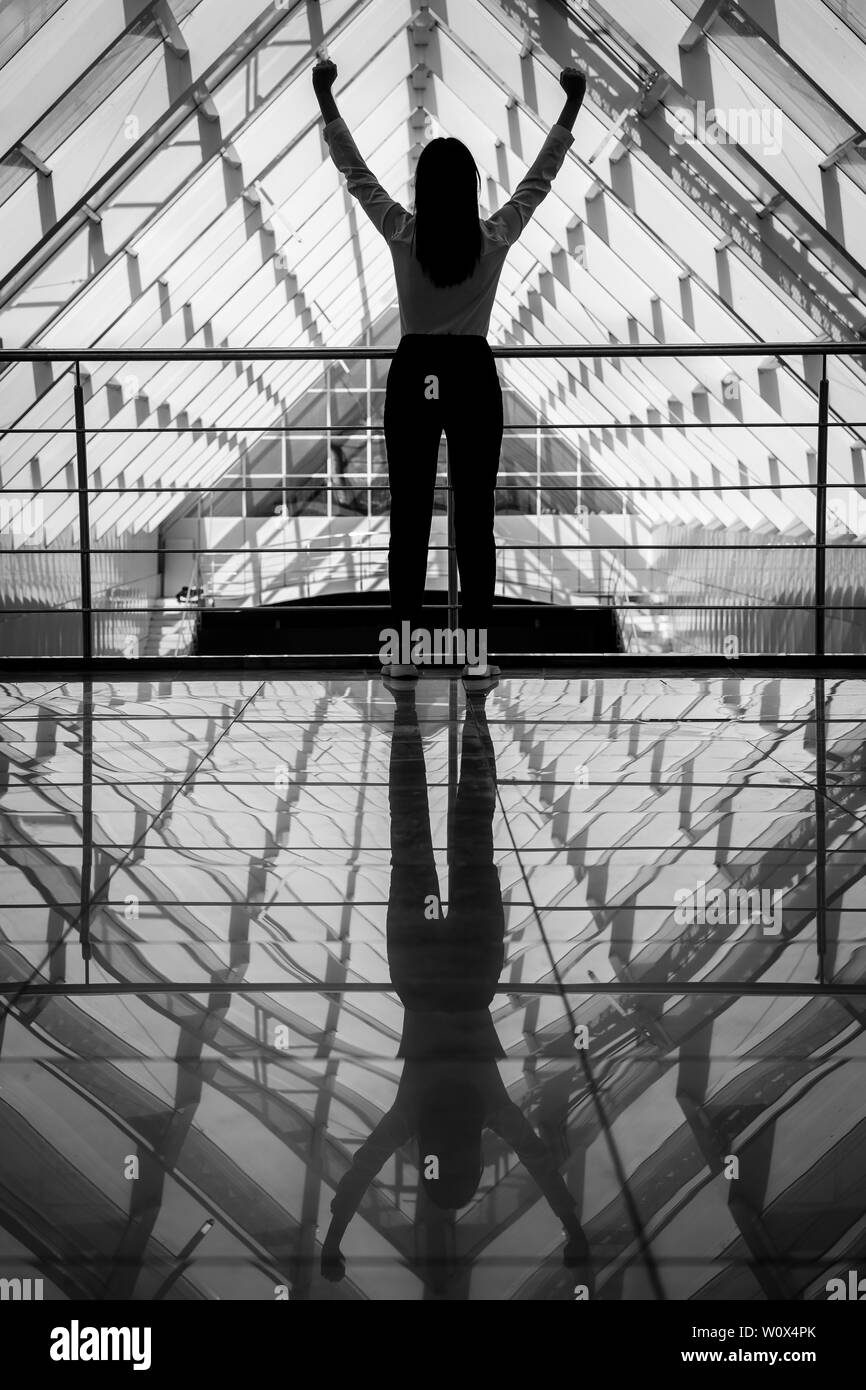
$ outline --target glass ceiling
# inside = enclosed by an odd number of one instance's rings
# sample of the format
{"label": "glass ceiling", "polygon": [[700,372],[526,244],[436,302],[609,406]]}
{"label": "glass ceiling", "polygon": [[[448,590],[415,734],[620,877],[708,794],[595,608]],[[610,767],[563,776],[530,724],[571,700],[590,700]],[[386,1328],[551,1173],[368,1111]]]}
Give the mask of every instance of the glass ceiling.
{"label": "glass ceiling", "polygon": [[[855,340],[864,329],[866,36],[850,5],[822,0],[702,4],[695,0],[544,3],[540,0],[461,0],[420,7],[403,0],[325,0],[315,5],[267,0],[101,0],[88,8],[45,0],[4,5],[0,14],[0,124],[7,149],[0,166],[0,333],[4,347],[325,347],[396,341],[394,281],[386,245],[352,202],[325,151],[309,70],[323,48],[339,63],[338,100],[365,157],[396,198],[411,205],[414,158],[432,133],[460,133],[482,169],[484,211],[499,207],[531,161],[560,106],[559,69],[569,63],[586,67],[589,91],[562,174],[507,260],[489,336],[492,344],[758,342]],[[641,559],[623,552],[623,585],[649,594],[665,564],[672,592],[688,578],[664,547],[733,530],[752,541],[809,543],[814,536],[817,360],[766,358],[610,359],[595,364],[501,360],[502,381],[589,467],[631,518],[630,538],[647,546]],[[174,548],[173,527],[189,508],[178,490],[217,488],[232,472],[253,431],[293,422],[305,393],[323,381],[320,363],[88,364],[85,381],[91,476],[93,544],[109,549]],[[0,473],[4,488],[49,489],[32,543],[75,546],[78,501],[72,492],[72,396],[66,368],[27,362],[0,374],[0,424],[7,428]],[[861,359],[830,359],[832,421],[829,478],[836,486],[863,482],[866,383]],[[857,544],[865,533],[851,493],[830,494],[830,541]],[[861,557],[839,552],[850,570]]]}

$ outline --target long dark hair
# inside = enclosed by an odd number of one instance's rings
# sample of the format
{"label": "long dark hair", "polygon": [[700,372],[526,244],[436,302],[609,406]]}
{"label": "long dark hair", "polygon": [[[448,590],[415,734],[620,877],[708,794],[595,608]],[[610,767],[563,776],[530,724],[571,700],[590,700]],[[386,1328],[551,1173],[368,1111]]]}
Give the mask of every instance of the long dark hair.
{"label": "long dark hair", "polygon": [[412,245],[413,251],[423,270],[435,286],[445,287],[461,283],[469,277],[480,260],[482,244],[478,205],[480,174],[470,151],[458,138],[434,138],[424,146],[418,160],[415,176],[415,222]]}
{"label": "long dark hair", "polygon": [[[442,1081],[432,1085],[422,1099],[418,1119],[419,1165],[422,1185],[436,1206],[446,1210],[456,1210],[472,1202],[483,1175],[482,1136],[484,1125],[484,1103],[476,1088],[470,1083]],[[427,1179],[424,1173],[426,1162],[431,1155],[438,1159],[438,1171],[435,1178]]]}

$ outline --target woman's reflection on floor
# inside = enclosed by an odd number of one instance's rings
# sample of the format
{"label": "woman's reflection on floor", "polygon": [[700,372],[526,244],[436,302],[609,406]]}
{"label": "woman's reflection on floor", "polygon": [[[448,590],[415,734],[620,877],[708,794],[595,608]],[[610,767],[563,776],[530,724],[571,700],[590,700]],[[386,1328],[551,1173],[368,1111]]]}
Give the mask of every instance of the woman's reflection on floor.
{"label": "woman's reflection on floor", "polygon": [[370,1183],[397,1149],[414,1139],[418,1144],[420,1245],[419,1272],[433,1293],[442,1294],[460,1265],[437,1214],[453,1213],[472,1202],[483,1174],[482,1135],[486,1127],[504,1139],[516,1152],[565,1228],[564,1261],[581,1283],[588,1284],[587,1247],[572,1198],[550,1152],[507,1093],[497,1063],[504,1055],[489,1011],[504,963],[504,913],[494,853],[493,822],[496,800],[495,755],[487,724],[484,694],[468,694],[462,736],[460,771],[451,835],[449,910],[443,911],[431,837],[425,763],[413,689],[396,691],[389,778],[392,869],[387,920],[387,950],[392,982],[406,1012],[398,1056],[405,1060],[395,1102],[357,1153],[331,1204],[332,1220],[323,1246],[322,1273],[332,1281],[344,1277],[341,1239]]}

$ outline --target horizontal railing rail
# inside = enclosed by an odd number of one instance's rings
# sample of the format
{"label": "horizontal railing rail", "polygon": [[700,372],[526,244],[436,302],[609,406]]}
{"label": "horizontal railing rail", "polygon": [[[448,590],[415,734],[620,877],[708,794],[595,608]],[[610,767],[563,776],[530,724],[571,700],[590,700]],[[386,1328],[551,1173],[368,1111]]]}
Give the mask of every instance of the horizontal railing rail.
{"label": "horizontal railing rail", "polygon": [[[718,554],[734,550],[806,551],[814,554],[814,602],[740,603],[737,594],[720,604],[641,602],[629,593],[621,573],[608,579],[618,604],[636,610],[715,612],[811,611],[814,618],[814,657],[824,657],[826,642],[826,550],[862,550],[864,542],[827,539],[827,491],[863,494],[862,482],[828,482],[829,430],[866,428],[866,421],[845,420],[830,408],[829,358],[866,358],[866,341],[812,342],[541,344],[491,347],[497,359],[618,360],[760,357],[791,369],[790,358],[819,358],[817,386],[795,372],[797,381],[818,396],[814,420],[781,421],[623,420],[506,425],[508,435],[539,438],[542,432],[615,429],[633,432],[816,428],[815,477],[805,482],[659,484],[621,483],[559,483],[553,464],[536,467],[536,483],[512,482],[510,477],[532,477],[530,468],[499,476],[498,489],[505,494],[535,494],[537,511],[510,510],[515,517],[611,518],[621,514],[560,511],[541,507],[541,496],[606,493],[616,495],[670,493],[679,495],[808,492],[815,497],[814,538],[766,542],[733,538],[726,544],[687,543],[681,540],[662,544],[610,539],[604,545],[611,552],[691,551]],[[112,611],[92,602],[92,556],[128,553],[120,547],[93,544],[90,522],[90,497],[117,494],[202,497],[237,493],[245,499],[260,494],[331,496],[342,491],[368,495],[388,491],[381,463],[374,470],[382,482],[371,482],[371,469],[345,470],[338,480],[294,482],[277,473],[260,475],[258,482],[203,485],[96,486],[88,475],[87,440],[105,434],[201,435],[220,431],[304,438],[382,434],[381,424],[302,426],[229,424],[223,421],[160,426],[87,425],[83,363],[155,363],[350,362],[391,359],[396,347],[320,348],[0,348],[0,367],[31,363],[66,364],[73,384],[74,424],[31,428],[12,422],[0,435],[72,435],[76,442],[76,486],[4,487],[4,496],[78,496],[79,546],[27,547],[26,554],[79,555],[83,662],[93,659],[93,616]],[[449,626],[457,627],[458,597],[452,485],[447,471],[436,485],[445,495],[446,542],[430,549],[446,553]],[[349,552],[350,537],[345,545],[242,545],[243,556],[265,553],[346,556]],[[552,553],[592,548],[588,544],[520,540],[509,550]],[[300,512],[243,512],[244,519],[293,521]],[[866,604],[833,602],[833,612],[860,612]],[[199,555],[199,550],[163,545],[163,555]],[[30,615],[36,610],[29,605],[18,608],[0,607],[0,614]],[[386,605],[329,603],[329,607],[379,610]],[[212,554],[238,554],[237,547],[214,547]],[[362,553],[380,553],[388,547],[369,545]],[[509,601],[512,609],[532,608],[534,604]],[[111,588],[133,588],[135,580]],[[578,595],[584,599],[593,595],[589,588]],[[385,514],[368,510],[367,519]],[[317,606],[292,603],[292,609]]]}
{"label": "horizontal railing rail", "polygon": [[[866,355],[865,340],[822,342],[818,341],[769,343],[765,342],[661,344],[542,344],[490,346],[495,358],[634,358],[712,356],[764,356],[768,357]],[[263,348],[230,348],[226,347],[161,349],[154,348],[20,349],[0,348],[0,362],[33,361],[83,362],[88,361],[267,361],[276,360],[325,361],[389,359],[395,354],[395,347]]]}

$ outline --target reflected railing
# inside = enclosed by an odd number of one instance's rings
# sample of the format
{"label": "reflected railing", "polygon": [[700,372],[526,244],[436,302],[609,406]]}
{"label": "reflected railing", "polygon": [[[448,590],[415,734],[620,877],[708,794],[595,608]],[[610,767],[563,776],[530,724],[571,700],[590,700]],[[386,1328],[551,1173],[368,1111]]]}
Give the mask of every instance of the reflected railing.
{"label": "reflected railing", "polygon": [[[672,419],[638,418],[506,424],[497,494],[498,593],[518,613],[541,604],[585,613],[592,606],[613,610],[619,640],[616,651],[598,651],[598,657],[709,654],[729,659],[745,655],[866,656],[866,564],[866,478],[828,463],[831,431],[846,430],[853,456],[866,449],[865,420],[842,419],[831,403],[828,361],[845,357],[863,363],[864,343],[621,344],[497,347],[495,358],[608,364],[619,373],[627,360],[759,357],[787,370],[817,401],[813,420],[686,419],[670,402]],[[386,570],[388,492],[380,422],[373,421],[369,393],[363,423],[266,424],[190,420],[188,411],[176,411],[176,424],[117,424],[117,410],[88,421],[86,363],[179,363],[327,363],[391,358],[393,347],[319,349],[233,349],[1,350],[0,364],[59,364],[72,383],[73,424],[28,425],[26,409],[2,434],[14,447],[17,436],[70,437],[75,449],[74,478],[59,486],[60,469],[39,485],[20,486],[25,463],[20,454],[4,481],[0,535],[7,559],[0,614],[6,656],[149,661],[168,654],[194,662],[203,606],[228,612],[289,603],[295,613],[311,609],[327,593],[330,612],[389,613]],[[795,430],[810,476],[790,478],[791,465],[768,453],[766,477],[739,464],[739,482],[730,482],[733,455],[688,459],[674,447],[654,479],[634,481],[614,448],[651,435],[658,448],[668,429],[681,441],[695,430],[712,439],[727,430],[772,433]],[[443,443],[431,541],[431,567],[446,595],[449,628],[460,622],[453,492]],[[167,482],[183,439],[218,444],[231,454],[206,481]],[[283,460],[281,474],[249,473],[247,435],[280,440]],[[151,454],[131,485],[124,485],[123,444],[138,434]],[[121,438],[118,459],[94,463],[88,451],[106,434]],[[551,462],[544,439],[573,448],[574,460]],[[607,432],[610,462],[593,460],[591,445]],[[174,622],[170,654],[159,650],[160,623]],[[28,650],[28,637],[49,614],[39,651]],[[44,561],[44,579],[36,583],[23,557]],[[77,516],[58,521],[63,498],[77,501]],[[360,467],[345,455],[351,440],[363,441]],[[309,452],[325,443],[324,458],[312,472]],[[77,570],[77,604],[68,597],[73,567]],[[724,527],[736,510],[753,521]],[[154,437],[166,440],[163,458],[154,458]],[[186,587],[200,602],[172,601]],[[123,510],[143,522],[134,532],[124,520]],[[656,519],[670,501],[671,521]],[[817,359],[818,374],[806,371],[807,359]],[[370,651],[347,656],[369,662]],[[54,517],[51,544],[45,522]],[[289,445],[298,461],[286,464]],[[663,465],[671,481],[658,482]],[[802,357],[802,376],[791,364]]]}

